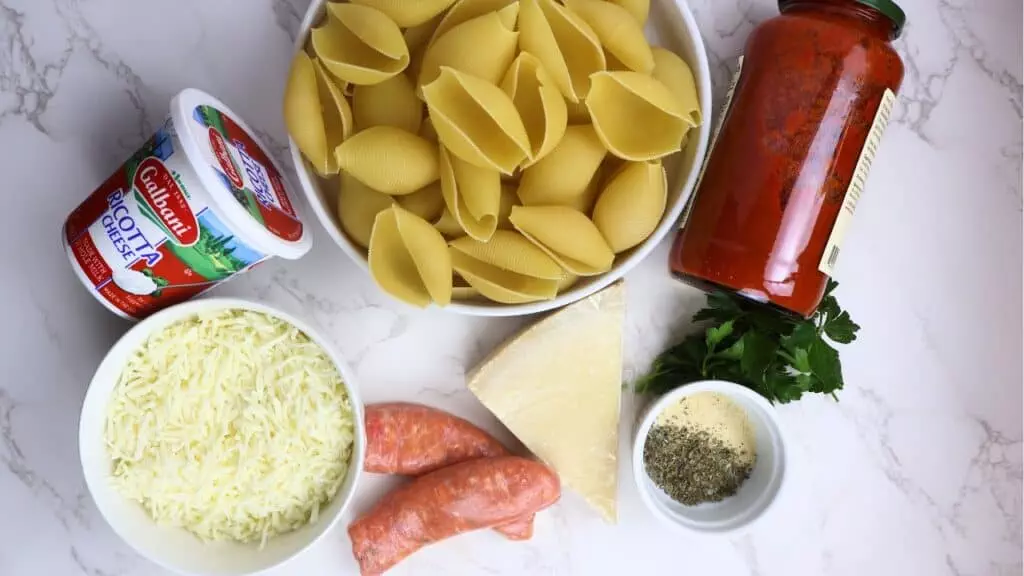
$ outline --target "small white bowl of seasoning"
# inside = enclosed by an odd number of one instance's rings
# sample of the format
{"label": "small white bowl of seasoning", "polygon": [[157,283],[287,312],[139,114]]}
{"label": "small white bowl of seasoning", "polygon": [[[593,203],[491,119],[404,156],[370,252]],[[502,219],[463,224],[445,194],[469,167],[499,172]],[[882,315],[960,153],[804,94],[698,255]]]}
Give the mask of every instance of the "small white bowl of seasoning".
{"label": "small white bowl of seasoning", "polygon": [[738,384],[722,381],[703,381],[682,386],[659,398],[642,417],[634,439],[632,464],[635,482],[642,500],[654,515],[671,526],[697,533],[721,534],[739,531],[763,516],[778,497],[787,471],[787,454],[782,429],[773,406],[756,392]]}

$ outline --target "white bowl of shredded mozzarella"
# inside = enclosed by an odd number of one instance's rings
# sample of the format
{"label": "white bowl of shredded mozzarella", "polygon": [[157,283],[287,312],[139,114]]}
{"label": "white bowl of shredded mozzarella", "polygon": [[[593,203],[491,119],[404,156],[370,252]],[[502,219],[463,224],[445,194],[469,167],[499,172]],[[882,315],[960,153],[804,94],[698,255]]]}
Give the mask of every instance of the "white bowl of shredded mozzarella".
{"label": "white bowl of shredded mozzarella", "polygon": [[288,314],[265,306],[236,299],[201,299],[163,310],[135,326],[113,347],[96,372],[85,399],[80,425],[80,452],[87,485],[102,515],[122,538],[144,556],[173,571],[206,576],[251,574],[278,565],[312,544],[335,524],[351,499],[361,471],[365,441],[361,408],[350,370],[310,328]]}

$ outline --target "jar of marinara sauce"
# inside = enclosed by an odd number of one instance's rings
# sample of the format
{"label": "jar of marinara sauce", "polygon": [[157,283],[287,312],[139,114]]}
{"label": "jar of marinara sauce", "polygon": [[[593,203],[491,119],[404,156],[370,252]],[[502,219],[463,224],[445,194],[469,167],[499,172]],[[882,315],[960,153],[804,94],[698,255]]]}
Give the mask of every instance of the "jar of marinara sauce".
{"label": "jar of marinara sauce", "polygon": [[901,34],[906,14],[891,0],[779,0],[780,15],[760,24],[749,37],[734,85],[730,88],[710,153],[682,231],[678,234],[670,258],[671,269],[684,281],[705,289],[723,289],[809,317],[820,302],[839,255],[843,237],[853,215],[903,77],[903,63],[890,43]]}

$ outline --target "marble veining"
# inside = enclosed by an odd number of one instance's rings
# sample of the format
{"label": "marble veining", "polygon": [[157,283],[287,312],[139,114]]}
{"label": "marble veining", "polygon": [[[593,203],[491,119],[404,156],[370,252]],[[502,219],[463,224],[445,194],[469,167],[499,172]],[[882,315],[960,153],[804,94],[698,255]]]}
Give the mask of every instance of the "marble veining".
{"label": "marble veining", "polygon": [[[772,513],[746,535],[701,539],[668,531],[641,506],[626,463],[633,420],[648,400],[623,395],[619,525],[605,525],[573,493],[538,517],[536,535],[530,542],[510,543],[481,531],[424,550],[397,567],[395,574],[550,574],[881,575],[1008,576],[1022,572],[1022,210],[1022,6],[1015,0],[901,0],[910,24],[896,45],[906,64],[906,80],[839,266],[840,298],[863,328],[860,340],[842,350],[847,384],[838,402],[816,397],[779,408],[791,440],[793,467],[785,492]],[[66,214],[134,149],[166,115],[169,99],[186,85],[208,90],[229,104],[258,131],[287,172],[291,170],[279,102],[295,36],[309,0],[180,0],[169,2],[114,0],[0,0],[0,171],[9,205],[0,214],[0,245],[5,279],[0,288],[7,324],[0,363],[0,576],[135,576],[163,574],[120,541],[103,521],[87,494],[78,463],[76,420],[89,378],[106,350],[128,326],[95,303],[73,276],[56,236]],[[274,261],[215,291],[265,301],[297,313],[322,330],[354,367],[366,402],[403,399],[435,404],[478,422],[514,446],[515,441],[464,388],[465,370],[527,321],[411,311],[392,302],[317,228],[313,252],[297,262]],[[702,303],[701,295],[672,281],[665,272],[668,242],[627,277],[628,315],[624,336],[626,379],[641,373],[658,351],[689,329],[688,318]],[[705,38],[719,100],[750,30],[777,10],[771,0],[690,0]],[[316,547],[272,574],[334,575],[356,573],[346,534],[341,526]],[[372,477],[361,490],[350,516],[363,511],[395,481]]]}

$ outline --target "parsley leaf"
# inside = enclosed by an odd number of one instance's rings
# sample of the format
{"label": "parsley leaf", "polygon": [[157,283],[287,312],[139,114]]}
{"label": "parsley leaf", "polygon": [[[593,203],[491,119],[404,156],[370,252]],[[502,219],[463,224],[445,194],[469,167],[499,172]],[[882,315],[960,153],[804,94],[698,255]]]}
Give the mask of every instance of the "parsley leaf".
{"label": "parsley leaf", "polygon": [[812,372],[810,364],[808,349],[799,348],[794,351],[790,361],[796,371],[802,374],[806,374]]}
{"label": "parsley leaf", "polygon": [[707,295],[707,307],[699,311],[694,318],[695,322],[710,320],[722,322],[726,321],[741,314],[742,310],[739,306],[729,295],[720,292],[716,292]]}
{"label": "parsley leaf", "polygon": [[814,391],[826,393],[830,393],[842,388],[843,384],[840,361],[838,352],[824,341],[819,339],[812,344],[807,352],[808,368],[820,383],[820,389]]}
{"label": "parsley leaf", "polygon": [[832,394],[844,387],[839,352],[824,338],[841,345],[854,341],[860,328],[839,305],[833,294],[838,284],[830,280],[819,308],[810,318],[805,319],[725,293],[712,293],[707,296],[707,305],[694,316],[694,322],[707,322],[703,330],[691,334],[656,358],[649,372],[633,383],[636,393],[662,393],[681,385],[699,380],[716,379],[737,382],[750,388],[774,402],[784,403],[800,399],[807,392]]}
{"label": "parsley leaf", "polygon": [[734,344],[716,355],[719,358],[727,360],[740,360],[744,357],[745,347],[744,339],[737,339]]}
{"label": "parsley leaf", "polygon": [[744,334],[742,341],[744,342],[744,353],[740,361],[741,372],[744,376],[754,382],[764,382],[766,370],[775,358],[779,346],[777,342],[760,332],[752,330]]}
{"label": "parsley leaf", "polygon": [[822,301],[817,309],[816,314],[822,319],[821,323],[826,324],[840,314],[840,309],[837,301],[831,296],[826,296]]}
{"label": "parsley leaf", "polygon": [[733,330],[734,320],[728,320],[717,326],[713,326],[707,329],[706,332],[705,339],[708,350],[715,350],[718,344],[731,334]]}
{"label": "parsley leaf", "polygon": [[827,336],[836,343],[847,344],[855,340],[857,332],[861,327],[852,321],[848,312],[844,311],[828,321],[824,324],[824,331]]}
{"label": "parsley leaf", "polygon": [[786,350],[792,354],[799,349],[807,349],[819,336],[816,326],[812,323],[808,322],[804,322],[794,328],[791,333],[782,337],[781,344]]}
{"label": "parsley leaf", "polygon": [[827,281],[826,288],[823,294],[823,299],[830,297],[832,293],[838,287],[839,283],[830,277]]}
{"label": "parsley leaf", "polygon": [[800,398],[804,391],[800,385],[796,376],[780,370],[769,372],[766,378],[766,386],[765,390],[754,389],[768,398],[781,403],[786,403]]}

